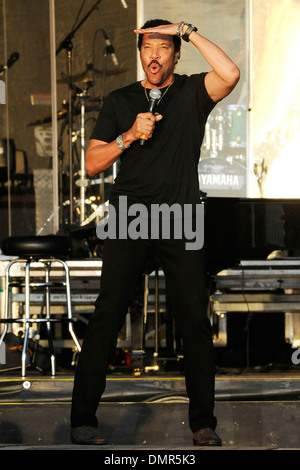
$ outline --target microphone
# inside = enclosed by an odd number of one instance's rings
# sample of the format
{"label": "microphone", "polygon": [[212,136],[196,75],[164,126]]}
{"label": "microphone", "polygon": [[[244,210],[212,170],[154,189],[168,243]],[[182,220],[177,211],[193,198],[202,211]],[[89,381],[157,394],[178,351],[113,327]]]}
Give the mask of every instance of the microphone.
{"label": "microphone", "polygon": [[0,65],[0,74],[1,74],[6,70],[10,68],[19,58],[19,54],[18,52],[13,52],[7,61],[7,64],[3,66],[4,65]]}
{"label": "microphone", "polygon": [[125,0],[121,0],[121,2],[123,6],[125,9],[128,8],[127,4]]}
{"label": "microphone", "polygon": [[[155,109],[161,96],[161,90],[156,88],[152,88],[154,89],[151,89],[149,95],[150,97],[148,109],[148,112],[150,112],[153,114],[155,113]],[[144,134],[143,133],[140,137],[140,145],[143,146],[148,138],[148,136]]]}
{"label": "microphone", "polygon": [[111,55],[112,59],[113,62],[115,66],[117,66],[119,65],[118,60],[115,53],[115,50],[110,41],[105,31],[103,30],[102,30],[105,40],[107,47],[106,49],[107,53]]}

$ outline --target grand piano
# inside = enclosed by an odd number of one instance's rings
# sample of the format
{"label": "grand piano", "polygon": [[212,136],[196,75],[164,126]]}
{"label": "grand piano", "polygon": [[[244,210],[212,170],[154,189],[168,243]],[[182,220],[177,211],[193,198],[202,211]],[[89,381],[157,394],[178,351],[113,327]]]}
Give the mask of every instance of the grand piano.
{"label": "grand piano", "polygon": [[292,259],[300,255],[300,200],[235,198],[215,198],[206,198],[205,202],[205,243],[207,254],[208,270],[210,274],[215,274],[221,269],[233,266],[240,259],[258,260],[265,260],[274,251],[281,251]]}
{"label": "grand piano", "polygon": [[[300,202],[297,200],[273,199],[208,198],[205,202],[205,244],[207,256],[207,269],[210,286],[210,309],[217,342],[219,337],[228,354],[219,354],[219,364],[226,357],[230,364],[272,362],[290,362],[291,354],[290,348],[297,348],[300,344],[300,213]],[[249,335],[252,343],[252,358],[246,357],[249,352]]]}

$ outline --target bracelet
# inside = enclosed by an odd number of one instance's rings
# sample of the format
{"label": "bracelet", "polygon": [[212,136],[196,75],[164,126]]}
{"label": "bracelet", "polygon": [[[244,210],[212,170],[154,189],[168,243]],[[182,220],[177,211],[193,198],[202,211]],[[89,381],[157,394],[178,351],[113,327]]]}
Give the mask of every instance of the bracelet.
{"label": "bracelet", "polygon": [[191,24],[188,24],[188,28],[187,29],[182,37],[183,40],[187,42],[189,42],[189,38],[190,34],[194,31],[197,31],[197,28]]}
{"label": "bracelet", "polygon": [[183,33],[183,28],[186,23],[183,21],[181,21],[178,25],[177,31],[177,35],[178,37],[182,37]]}
{"label": "bracelet", "polygon": [[123,134],[119,135],[116,139],[116,142],[119,148],[123,151],[129,148],[131,146],[129,145],[128,147],[124,146],[122,138]]}

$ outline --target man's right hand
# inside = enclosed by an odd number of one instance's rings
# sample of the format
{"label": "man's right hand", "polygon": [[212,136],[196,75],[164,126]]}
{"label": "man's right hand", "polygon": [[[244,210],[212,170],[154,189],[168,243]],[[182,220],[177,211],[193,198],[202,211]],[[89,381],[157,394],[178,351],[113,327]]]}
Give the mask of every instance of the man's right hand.
{"label": "man's right hand", "polygon": [[153,134],[155,128],[155,124],[162,119],[162,115],[159,114],[155,115],[149,112],[145,112],[147,113],[142,113],[138,114],[134,123],[131,129],[124,133],[124,137],[129,139],[136,140],[140,139],[142,135],[144,138],[151,138]]}

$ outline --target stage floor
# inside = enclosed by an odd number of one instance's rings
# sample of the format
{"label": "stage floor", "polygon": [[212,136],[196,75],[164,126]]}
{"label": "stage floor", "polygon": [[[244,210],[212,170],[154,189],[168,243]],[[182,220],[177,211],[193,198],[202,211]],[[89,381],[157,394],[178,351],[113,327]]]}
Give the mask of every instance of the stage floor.
{"label": "stage floor", "polygon": [[[254,370],[247,370],[240,373],[232,370],[218,372],[216,376],[216,405],[215,410],[218,421],[217,431],[223,440],[222,450],[300,450],[300,369],[292,369],[288,371],[273,370],[259,373]],[[145,450],[181,449],[181,451],[200,450],[192,446],[192,438],[188,423],[188,403],[186,395],[184,377],[179,373],[169,373],[159,372],[151,375],[143,373],[138,377],[129,372],[112,372],[108,375],[106,391],[98,411],[99,427],[109,443],[100,450],[113,451],[134,449]],[[0,450],[25,450],[84,449],[84,446],[75,446],[71,444],[70,437],[69,416],[74,374],[70,372],[58,372],[56,377],[42,375],[36,371],[29,371],[26,378],[22,379],[19,371],[0,374]],[[88,446],[89,450],[100,448]]]}

